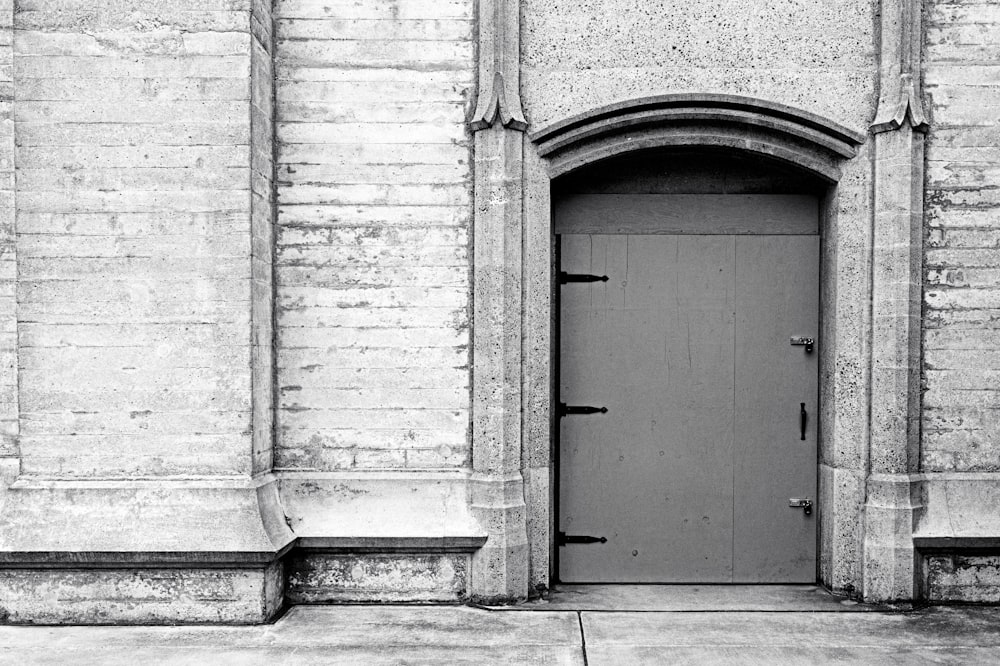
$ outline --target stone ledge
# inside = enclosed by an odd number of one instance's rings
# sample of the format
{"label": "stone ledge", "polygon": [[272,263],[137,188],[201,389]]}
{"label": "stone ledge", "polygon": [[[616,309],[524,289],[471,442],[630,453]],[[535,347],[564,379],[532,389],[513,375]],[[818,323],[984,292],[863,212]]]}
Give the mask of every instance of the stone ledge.
{"label": "stone ledge", "polygon": [[305,553],[356,554],[387,554],[406,553],[410,554],[473,553],[486,543],[487,538],[483,536],[405,537],[333,537],[299,537],[277,551],[86,551],[82,552],[60,551],[0,551],[0,569],[52,569],[61,568],[112,569],[153,566],[157,568],[249,568],[265,567],[289,554]]}
{"label": "stone ledge", "polygon": [[984,511],[983,507],[1000,506],[1000,473],[979,473],[937,472],[914,475],[913,479],[919,486],[920,506],[916,514],[913,543],[917,549],[944,549],[991,548],[1000,547],[1000,511]]}
{"label": "stone ledge", "polygon": [[441,537],[298,537],[295,546],[295,552],[354,553],[471,553],[482,547],[487,541],[487,536],[443,536]]}
{"label": "stone ledge", "polygon": [[290,543],[278,551],[163,551],[88,551],[82,552],[60,551],[12,551],[0,552],[0,569],[52,569],[59,568],[116,569],[130,567],[185,568],[254,568],[265,567],[287,554],[294,545]]}
{"label": "stone ledge", "polygon": [[915,536],[913,540],[914,547],[923,552],[931,553],[961,551],[1000,551],[1000,536]]}
{"label": "stone ledge", "polygon": [[470,474],[463,470],[444,471],[412,473],[360,472],[338,473],[304,472],[278,472],[280,500],[283,512],[300,545],[310,543],[302,539],[330,539],[344,543],[392,543],[395,539],[403,543],[416,543],[408,540],[427,539],[439,543],[443,540],[483,537],[488,535],[470,511]]}
{"label": "stone ledge", "polygon": [[78,566],[88,563],[117,564],[128,561],[151,565],[207,562],[268,563],[284,553],[296,537],[285,522],[274,476],[257,477],[144,480],[41,480],[21,478],[6,490],[0,520],[0,563],[32,562]]}

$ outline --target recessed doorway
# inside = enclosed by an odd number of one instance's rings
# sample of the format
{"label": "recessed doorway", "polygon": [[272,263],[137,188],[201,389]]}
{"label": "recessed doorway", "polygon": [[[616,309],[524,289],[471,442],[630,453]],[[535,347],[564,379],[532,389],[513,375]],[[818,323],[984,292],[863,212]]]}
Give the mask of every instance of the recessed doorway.
{"label": "recessed doorway", "polygon": [[816,581],[817,466],[820,225],[820,186],[807,176],[760,158],[716,151],[660,151],[607,160],[556,181],[553,188],[554,226],[558,259],[557,516],[558,577],[564,583],[806,583]]}

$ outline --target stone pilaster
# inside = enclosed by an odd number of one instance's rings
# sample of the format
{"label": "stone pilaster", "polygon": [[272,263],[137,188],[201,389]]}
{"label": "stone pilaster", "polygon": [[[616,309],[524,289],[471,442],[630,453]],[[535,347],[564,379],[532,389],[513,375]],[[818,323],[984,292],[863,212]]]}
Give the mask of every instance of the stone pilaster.
{"label": "stone pilaster", "polygon": [[471,506],[474,514],[488,533],[487,543],[473,556],[470,594],[478,600],[508,603],[528,596],[528,553],[523,478],[521,470],[522,270],[523,131],[526,127],[518,91],[519,12],[517,0],[480,0],[478,7],[479,33],[479,92],[470,127],[475,134],[473,386],[473,477],[471,481]]}
{"label": "stone pilaster", "polygon": [[918,470],[920,406],[920,342],[924,137],[926,125],[921,107],[920,82],[921,3],[914,0],[885,0],[882,4],[882,53],[880,101],[874,125],[874,217],[873,242],[871,411],[869,467],[865,513],[864,565],[864,597],[871,601],[912,600],[917,594],[917,566],[912,537],[917,500],[912,474]]}
{"label": "stone pilaster", "polygon": [[15,226],[14,128],[13,105],[14,94],[13,85],[13,0],[0,0],[0,511],[2,511],[4,489],[11,483],[19,471],[17,438],[18,428],[17,364],[16,259]]}

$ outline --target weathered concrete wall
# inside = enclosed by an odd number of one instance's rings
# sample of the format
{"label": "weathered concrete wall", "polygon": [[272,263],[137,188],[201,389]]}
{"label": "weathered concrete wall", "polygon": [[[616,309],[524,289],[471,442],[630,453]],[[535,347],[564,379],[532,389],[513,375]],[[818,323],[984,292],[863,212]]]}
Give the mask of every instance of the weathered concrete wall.
{"label": "weathered concrete wall", "polygon": [[14,141],[13,87],[13,20],[14,0],[1,0],[0,5],[0,495],[5,484],[3,478],[16,468],[18,421],[17,372],[16,275],[15,217]]}
{"label": "weathered concrete wall", "polygon": [[871,118],[876,71],[873,0],[829,0],[822,2],[735,2],[731,0],[672,0],[664,3],[641,0],[524,0],[522,38],[522,92],[529,121],[535,129],[560,119],[616,101],[669,92],[732,93],[785,103],[816,113],[861,130]]}
{"label": "weathered concrete wall", "polygon": [[921,464],[924,471],[1000,471],[1000,208],[1000,5],[966,0],[932,1],[927,8],[925,84],[932,125],[927,141],[924,345],[924,396]]}
{"label": "weathered concrete wall", "polygon": [[25,474],[67,477],[106,477],[246,473],[250,471],[250,242],[249,105],[250,0],[130,0],[96,6],[75,0],[20,0],[15,17],[18,285],[22,470]]}
{"label": "weathered concrete wall", "polygon": [[252,466],[254,473],[271,470],[273,461],[274,423],[274,285],[273,279],[275,206],[274,121],[273,22],[271,0],[252,0],[250,21],[251,40],[251,85],[250,98],[251,148],[250,152],[251,210],[251,308],[252,381]]}
{"label": "weathered concrete wall", "polygon": [[467,554],[424,555],[417,553],[383,554],[340,554],[302,553],[292,557],[288,564],[288,598],[290,603],[324,603],[348,601],[359,601],[389,603],[410,602],[458,602],[465,597],[467,582],[469,558]]}
{"label": "weathered concrete wall", "polygon": [[1000,555],[960,555],[948,554],[929,556],[926,562],[926,597],[931,601],[973,602],[1000,603]]}
{"label": "weathered concrete wall", "polygon": [[389,3],[342,0],[280,0],[276,3],[278,200],[277,288],[279,427],[275,467],[304,470],[450,468],[468,465],[470,252],[468,227],[471,213],[470,150],[464,120],[473,85],[473,0],[411,0]]}
{"label": "weathered concrete wall", "polygon": [[153,569],[145,568],[117,570],[68,569],[55,576],[49,571],[11,570],[0,571],[0,624],[119,624],[204,623],[247,624],[258,623],[273,615],[284,603],[284,576],[280,564],[269,567],[236,571],[210,568],[189,568],[180,575],[177,569]]}
{"label": "weathered concrete wall", "polygon": [[0,608],[10,621],[113,622],[178,621],[261,622],[277,611],[283,596],[283,572],[276,555],[293,537],[282,517],[273,478],[260,474],[271,467],[273,389],[271,280],[273,217],[271,22],[267,0],[126,0],[96,4],[79,0],[17,0],[14,18],[18,371],[20,414],[20,475],[0,498]]}

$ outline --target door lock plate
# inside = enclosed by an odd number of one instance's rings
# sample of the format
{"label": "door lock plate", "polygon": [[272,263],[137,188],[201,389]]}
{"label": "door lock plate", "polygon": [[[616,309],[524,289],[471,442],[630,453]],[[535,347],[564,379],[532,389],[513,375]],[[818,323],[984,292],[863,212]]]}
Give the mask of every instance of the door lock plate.
{"label": "door lock plate", "polygon": [[802,508],[805,516],[811,515],[812,514],[813,501],[809,498],[789,498],[789,507],[794,508]]}
{"label": "door lock plate", "polygon": [[797,336],[792,336],[790,339],[790,345],[795,346],[805,346],[805,353],[812,353],[814,348],[815,341],[813,337]]}

